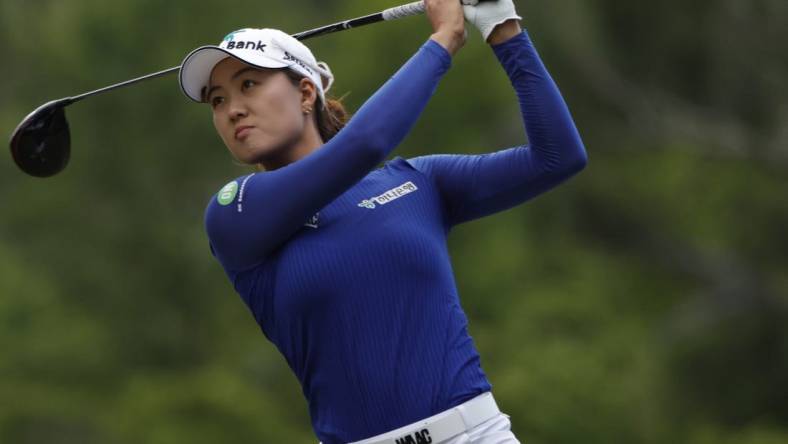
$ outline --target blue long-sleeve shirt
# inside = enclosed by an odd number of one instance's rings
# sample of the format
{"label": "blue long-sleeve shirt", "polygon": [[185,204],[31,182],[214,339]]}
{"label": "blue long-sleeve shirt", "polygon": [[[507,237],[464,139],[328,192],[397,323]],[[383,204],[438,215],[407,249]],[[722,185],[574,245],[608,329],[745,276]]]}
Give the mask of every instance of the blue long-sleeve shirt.
{"label": "blue long-sleeve shirt", "polygon": [[562,182],[586,166],[586,152],[563,99],[525,33],[493,48],[517,92],[530,145],[482,155],[430,155],[406,160],[398,157],[375,169],[408,133],[452,62],[445,49],[431,39],[363,105],[346,127],[327,143],[304,158],[279,169],[237,178],[212,198],[206,211],[206,226],[211,248],[268,339],[276,345],[301,383],[316,434],[324,444],[351,442],[379,434],[436,414],[491,389],[470,336],[455,284],[445,238],[452,226],[518,205]]}

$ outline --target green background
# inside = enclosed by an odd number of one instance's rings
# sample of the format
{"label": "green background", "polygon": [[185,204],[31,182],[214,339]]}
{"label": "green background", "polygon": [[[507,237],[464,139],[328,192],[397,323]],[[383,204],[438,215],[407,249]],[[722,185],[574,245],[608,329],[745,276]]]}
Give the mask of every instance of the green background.
{"label": "green background", "polygon": [[[472,332],[501,407],[512,416],[514,430],[524,443],[764,443],[788,443],[788,3],[784,0],[720,0],[714,1],[536,0],[516,2],[525,24],[569,104],[590,155],[587,169],[563,186],[513,210],[458,227],[449,238],[455,271]],[[46,180],[24,176],[7,155],[0,157],[0,443],[314,443],[304,399],[285,362],[263,336],[209,252],[201,221],[208,197],[246,170],[232,161],[212,127],[209,108],[188,102],[171,76],[86,101],[68,109],[73,145],[72,162],[64,173]],[[0,7],[0,133],[9,135],[23,116],[42,103],[178,64],[192,47],[219,42],[231,29],[274,26],[292,33],[397,5],[389,0],[259,2],[2,0]],[[524,135],[514,94],[503,71],[474,29],[418,124],[394,155],[487,152],[523,143]],[[411,18],[311,40],[309,46],[338,76],[333,90],[355,111],[430,35],[425,18]]]}

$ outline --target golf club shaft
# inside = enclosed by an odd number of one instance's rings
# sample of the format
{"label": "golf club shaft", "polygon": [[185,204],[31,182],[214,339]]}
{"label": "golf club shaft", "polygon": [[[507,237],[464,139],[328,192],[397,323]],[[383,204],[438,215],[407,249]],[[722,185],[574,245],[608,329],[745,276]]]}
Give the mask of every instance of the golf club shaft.
{"label": "golf club shaft", "polygon": [[[384,21],[393,20],[424,13],[425,9],[423,0],[387,9],[381,12],[376,13],[328,25],[314,29],[294,34],[293,37],[299,40],[304,40],[315,37],[345,30]],[[108,86],[72,97],[62,99],[65,106],[75,103],[88,97],[132,85],[150,79],[160,77],[177,72],[182,67],[179,65],[153,73]]]}

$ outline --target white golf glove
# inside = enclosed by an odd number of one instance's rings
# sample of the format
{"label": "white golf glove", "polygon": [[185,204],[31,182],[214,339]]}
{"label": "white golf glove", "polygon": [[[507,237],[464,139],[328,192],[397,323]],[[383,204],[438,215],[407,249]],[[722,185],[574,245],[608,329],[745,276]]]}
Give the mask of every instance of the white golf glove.
{"label": "white golf glove", "polygon": [[510,19],[514,19],[523,20],[516,11],[512,0],[506,0],[488,1],[480,3],[478,0],[461,0],[463,7],[466,20],[477,27],[486,41],[496,26],[501,24]]}

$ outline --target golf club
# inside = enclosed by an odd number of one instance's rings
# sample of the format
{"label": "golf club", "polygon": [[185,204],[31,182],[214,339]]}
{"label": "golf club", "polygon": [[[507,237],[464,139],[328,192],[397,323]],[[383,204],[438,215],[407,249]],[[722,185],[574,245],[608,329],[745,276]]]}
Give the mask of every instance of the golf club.
{"label": "golf club", "polygon": [[[36,177],[50,177],[60,172],[67,166],[70,156],[70,132],[64,108],[86,98],[155,78],[177,72],[181,66],[177,66],[108,86],[72,97],[68,97],[48,102],[33,111],[18,125],[12,134],[10,145],[13,160],[23,172]],[[425,9],[423,1],[415,2],[387,9],[381,12],[320,27],[292,35],[297,39],[302,40],[379,22],[393,20],[424,13]]]}

